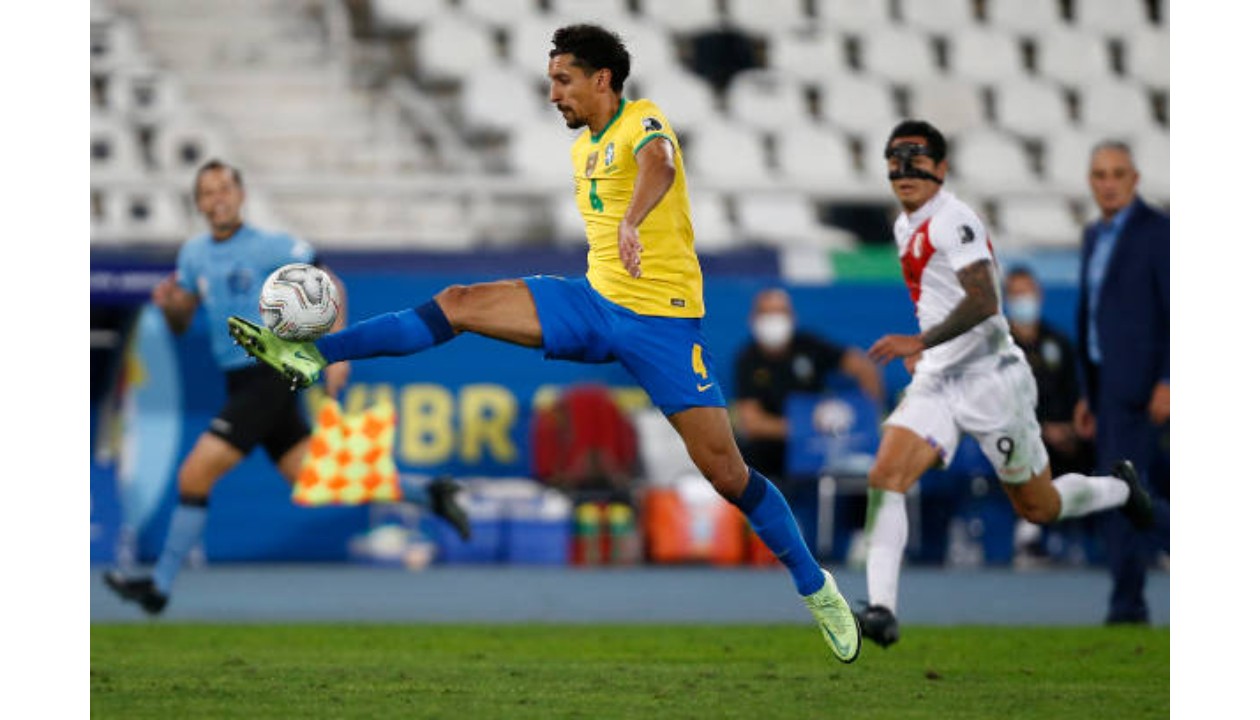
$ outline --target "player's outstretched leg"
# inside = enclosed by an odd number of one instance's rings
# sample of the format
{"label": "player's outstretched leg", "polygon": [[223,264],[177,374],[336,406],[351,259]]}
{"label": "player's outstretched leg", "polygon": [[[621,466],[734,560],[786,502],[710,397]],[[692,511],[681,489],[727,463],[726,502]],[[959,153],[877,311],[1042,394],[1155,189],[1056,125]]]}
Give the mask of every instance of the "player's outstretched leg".
{"label": "player's outstretched leg", "polygon": [[1137,529],[1142,530],[1151,528],[1155,522],[1154,504],[1150,495],[1140,483],[1137,471],[1132,462],[1128,460],[1121,460],[1113,466],[1112,475],[1124,481],[1129,489],[1129,498],[1121,508],[1122,512]]}

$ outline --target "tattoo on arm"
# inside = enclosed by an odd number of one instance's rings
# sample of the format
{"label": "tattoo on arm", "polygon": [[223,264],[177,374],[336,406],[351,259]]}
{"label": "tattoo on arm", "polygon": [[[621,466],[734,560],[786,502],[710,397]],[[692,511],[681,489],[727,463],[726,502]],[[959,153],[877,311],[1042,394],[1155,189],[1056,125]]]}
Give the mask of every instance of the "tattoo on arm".
{"label": "tattoo on arm", "polygon": [[933,347],[959,336],[998,312],[997,290],[994,283],[991,262],[987,260],[980,260],[958,271],[957,276],[965,292],[965,296],[942,322],[922,332],[921,339],[926,347]]}

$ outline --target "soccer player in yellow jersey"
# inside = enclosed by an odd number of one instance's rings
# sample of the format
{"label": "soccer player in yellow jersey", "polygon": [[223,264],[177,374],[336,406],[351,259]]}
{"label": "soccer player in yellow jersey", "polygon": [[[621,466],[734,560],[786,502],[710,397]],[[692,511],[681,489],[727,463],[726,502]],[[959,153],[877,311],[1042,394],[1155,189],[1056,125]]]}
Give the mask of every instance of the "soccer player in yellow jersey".
{"label": "soccer player in yellow jersey", "polygon": [[371,318],[309,343],[285,342],[257,325],[236,317],[228,321],[231,334],[254,356],[289,377],[295,386],[311,384],[325,366],[342,360],[415,354],[468,332],[542,350],[548,358],[590,363],[618,361],[633,375],[682,437],[692,460],[717,491],[746,515],[752,527],[785,565],[835,657],[853,663],[860,651],[861,633],[854,616],[831,575],[811,556],[785,498],[761,473],[745,465],[737,447],[700,324],[704,313],[702,277],[694,246],[683,159],[676,137],[659,107],[647,100],[625,100],[622,89],[630,69],[630,55],[617,35],[595,25],[571,25],[555,31],[549,63],[550,99],[571,129],[587,128],[571,147],[576,201],[585,221],[589,243],[588,270],[584,278],[538,276],[446,288],[421,306]]}

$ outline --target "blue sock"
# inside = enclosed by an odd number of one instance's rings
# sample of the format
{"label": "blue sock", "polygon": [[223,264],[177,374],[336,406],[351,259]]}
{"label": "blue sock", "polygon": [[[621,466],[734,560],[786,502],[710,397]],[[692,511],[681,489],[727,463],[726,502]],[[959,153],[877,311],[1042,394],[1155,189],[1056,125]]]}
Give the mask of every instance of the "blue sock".
{"label": "blue sock", "polygon": [[347,360],[385,356],[403,356],[417,353],[447,341],[455,336],[450,323],[436,302],[432,300],[416,308],[376,316],[353,324],[341,331],[323,336],[315,341],[315,346],[329,363]]}
{"label": "blue sock", "polygon": [[759,537],[787,568],[791,574],[799,595],[809,595],[820,589],[825,581],[821,568],[808,549],[791,509],[781,492],[758,471],[750,467],[748,485],[735,504],[744,514]]}
{"label": "blue sock", "polygon": [[172,517],[163,549],[154,571],[153,580],[158,590],[164,594],[170,595],[173,584],[188,555],[203,535],[207,516],[207,506],[205,498],[181,497]]}

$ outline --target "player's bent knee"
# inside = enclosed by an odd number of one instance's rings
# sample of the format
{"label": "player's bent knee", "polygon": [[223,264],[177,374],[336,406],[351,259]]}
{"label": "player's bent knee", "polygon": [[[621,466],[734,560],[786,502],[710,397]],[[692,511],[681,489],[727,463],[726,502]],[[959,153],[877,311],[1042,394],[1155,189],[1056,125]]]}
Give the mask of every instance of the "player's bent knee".
{"label": "player's bent knee", "polygon": [[1058,518],[1058,508],[1047,502],[1024,502],[1015,504],[1015,510],[1022,519],[1035,524],[1044,525],[1055,522]]}

